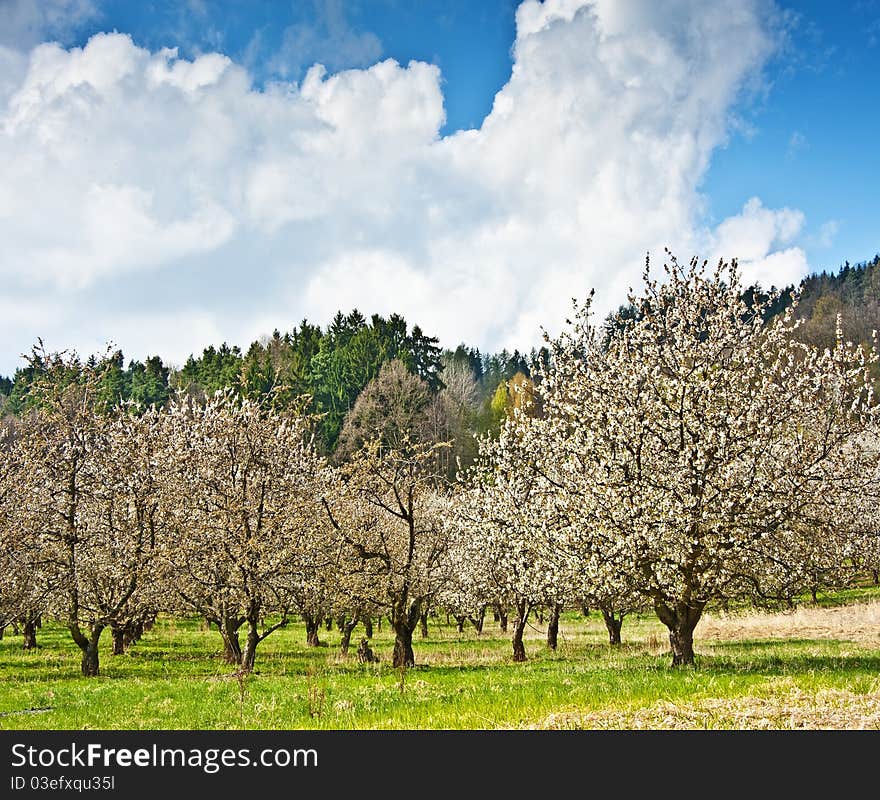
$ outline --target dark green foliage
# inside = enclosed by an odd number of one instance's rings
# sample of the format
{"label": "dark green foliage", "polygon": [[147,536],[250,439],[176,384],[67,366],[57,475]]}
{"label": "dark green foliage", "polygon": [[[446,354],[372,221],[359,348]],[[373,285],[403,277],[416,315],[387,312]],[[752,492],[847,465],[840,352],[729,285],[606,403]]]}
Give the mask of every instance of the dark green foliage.
{"label": "dark green foliage", "polygon": [[325,449],[334,449],[344,419],[360,393],[370,380],[377,376],[382,365],[396,358],[411,372],[426,382],[432,392],[442,388],[440,350],[435,337],[426,337],[418,326],[414,326],[411,335],[407,331],[407,323],[401,315],[393,314],[386,319],[374,314],[369,323],[356,309],[346,316],[337,313],[318,345],[317,351],[310,360],[311,393],[315,411],[323,415],[319,430]]}
{"label": "dark green foliage", "polygon": [[145,363],[131,361],[127,369],[123,369],[123,354],[119,350],[112,352],[101,358],[91,355],[83,365],[76,357],[64,361],[62,353],[46,353],[40,343],[27,358],[28,366],[18,369],[12,382],[7,403],[8,410],[14,414],[20,414],[38,402],[31,393],[32,386],[37,379],[48,378],[63,385],[82,382],[84,370],[91,370],[99,375],[96,403],[96,410],[105,412],[132,401],[140,410],[152,405],[164,405],[169,396],[169,371],[159,356],[148,357]]}
{"label": "dark green foliage", "polygon": [[26,356],[27,366],[16,370],[12,388],[8,400],[8,410],[14,414],[20,414],[37,404],[39,400],[30,392],[35,381],[48,377],[62,386],[67,386],[79,381],[82,371],[76,358],[65,361],[63,353],[46,353],[41,340],[32,349],[31,355]]}
{"label": "dark green foliage", "polygon": [[435,337],[428,336],[416,325],[410,333],[404,318],[394,313],[387,318],[374,314],[369,321],[356,309],[347,315],[338,312],[324,331],[304,320],[292,331],[283,335],[276,329],[269,338],[253,342],[243,356],[237,347],[206,348],[200,358],[190,357],[181,369],[171,376],[171,385],[198,398],[229,386],[247,397],[256,398],[274,393],[275,402],[285,405],[304,395],[311,397],[309,411],[319,414],[318,438],[325,451],[333,450],[346,415],[363,389],[379,372],[382,365],[396,358],[403,362],[408,370],[426,382],[433,393],[442,388],[441,350]]}
{"label": "dark green foliage", "polygon": [[127,398],[143,408],[155,405],[161,407],[166,403],[169,397],[169,369],[165,367],[159,355],[147,358],[144,363],[134,360],[129,363],[128,370]]}
{"label": "dark green foliage", "polygon": [[7,395],[7,407],[10,412],[17,415],[21,414],[27,406],[27,395],[34,376],[33,368],[29,366],[17,369],[12,380],[12,385]]}
{"label": "dark green foliage", "polygon": [[448,350],[444,352],[444,357],[448,358],[452,364],[459,365],[466,365],[472,372],[475,380],[478,384],[482,382],[484,376],[483,369],[483,358],[479,349],[466,347],[462,342],[453,352]]}
{"label": "dark green foliage", "polygon": [[193,395],[210,394],[228,387],[240,388],[242,358],[240,348],[236,346],[230,347],[225,341],[218,349],[212,345],[205,348],[199,360],[190,355],[183,368],[172,376],[171,383],[174,388],[188,392]]}
{"label": "dark green foliage", "polygon": [[510,354],[505,348],[500,353],[483,356],[482,368],[483,372],[482,383],[486,396],[492,396],[500,383],[511,379],[519,371],[527,377],[531,376],[531,368],[526,357],[517,350]]}
{"label": "dark green foliage", "polygon": [[113,353],[101,363],[98,369],[101,375],[97,396],[97,405],[100,410],[107,411],[122,404],[127,398],[126,376],[123,369],[123,352],[119,350]]}

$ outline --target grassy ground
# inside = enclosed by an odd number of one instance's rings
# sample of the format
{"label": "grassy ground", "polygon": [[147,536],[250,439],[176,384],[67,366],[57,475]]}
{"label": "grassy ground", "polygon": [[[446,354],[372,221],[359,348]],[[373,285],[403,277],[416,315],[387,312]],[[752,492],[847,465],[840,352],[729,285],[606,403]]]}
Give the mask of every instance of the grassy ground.
{"label": "grassy ground", "polygon": [[708,617],[697,629],[698,663],[696,669],[671,669],[663,626],[650,616],[626,619],[622,647],[608,647],[601,619],[568,613],[562,620],[559,651],[546,651],[541,627],[535,624],[527,640],[528,663],[511,664],[509,641],[489,619],[482,637],[434,622],[428,639],[414,641],[418,666],[403,673],[390,667],[392,640],[386,625],[371,643],[382,661],[361,666],[354,655],[340,656],[337,632],[321,632],[330,647],[306,648],[303,628],[296,625],[271,635],[258,649],[256,674],[240,681],[219,658],[220,637],[197,622],[164,619],[124,656],[111,656],[109,634],[103,644],[100,676],[89,680],[79,676],[79,653],[65,630],[48,622],[39,633],[40,650],[22,652],[19,638],[8,635],[0,643],[0,728],[101,729],[510,728],[514,727],[561,728],[699,728],[880,727],[880,593],[863,592],[788,614]]}

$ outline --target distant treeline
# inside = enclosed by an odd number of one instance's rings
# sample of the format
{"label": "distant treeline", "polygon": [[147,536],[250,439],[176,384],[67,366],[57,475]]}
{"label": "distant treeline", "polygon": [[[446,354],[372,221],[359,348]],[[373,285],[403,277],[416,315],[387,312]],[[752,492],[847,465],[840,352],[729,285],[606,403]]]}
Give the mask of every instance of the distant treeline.
{"label": "distant treeline", "polygon": [[[179,369],[166,367],[159,355],[126,364],[121,350],[110,352],[102,358],[90,356],[87,364],[103,370],[99,406],[108,409],[128,402],[142,408],[165,404],[174,392],[183,392],[200,399],[224,388],[233,388],[244,397],[255,398],[272,393],[277,403],[286,404],[304,395],[312,397],[309,410],[321,416],[318,428],[319,442],[327,453],[334,449],[345,418],[366,385],[377,377],[382,365],[398,359],[435,394],[445,388],[444,371],[469,371],[478,392],[470,422],[475,432],[483,432],[500,420],[497,398],[494,411],[492,402],[501,385],[518,374],[528,378],[533,363],[547,354],[534,350],[527,356],[517,351],[487,354],[461,344],[454,351],[440,348],[437,337],[427,336],[417,324],[410,329],[404,317],[394,313],[387,318],[375,314],[368,320],[357,309],[346,315],[338,312],[325,330],[305,320],[284,335],[276,329],[272,335],[252,343],[246,352],[225,343],[205,348],[199,358],[191,355]],[[41,360],[46,357],[35,349],[26,366],[18,369],[12,379],[0,377],[0,411],[18,416],[29,407],[29,388],[37,374],[49,369]]]}
{"label": "distant treeline", "polygon": [[[229,386],[250,399],[272,393],[282,405],[306,394],[311,398],[309,411],[321,415],[318,431],[319,443],[326,453],[334,450],[346,416],[367,384],[376,379],[383,364],[398,359],[435,394],[445,389],[444,375],[468,373],[477,392],[465,426],[471,433],[483,433],[498,425],[508,407],[517,401],[507,382],[521,383],[530,378],[535,364],[548,359],[547,350],[486,353],[462,343],[453,350],[441,348],[437,339],[398,315],[365,317],[357,309],[346,315],[340,311],[324,329],[305,320],[286,334],[276,330],[271,335],[253,343],[245,352],[226,343],[205,348],[200,357],[190,356],[180,369],[167,367],[158,355],[126,365],[122,351],[110,352],[99,362],[105,373],[100,401],[107,409],[127,402],[143,408],[166,403],[173,392],[181,391],[199,398]],[[880,330],[880,254],[871,260],[851,266],[847,261],[836,273],[825,271],[805,277],[799,284],[800,298],[797,315],[804,320],[798,335],[812,344],[830,347],[834,341],[838,313],[842,318],[843,334],[848,340],[868,344],[874,330]],[[28,408],[29,388],[36,373],[46,368],[35,355],[9,379],[0,375],[0,413],[18,415]],[[787,286],[766,312],[771,318],[791,305],[796,286]],[[623,305],[605,321],[606,327],[636,312]],[[768,293],[756,285],[746,290],[746,298],[766,299]],[[89,363],[94,366],[100,361],[92,355]]]}

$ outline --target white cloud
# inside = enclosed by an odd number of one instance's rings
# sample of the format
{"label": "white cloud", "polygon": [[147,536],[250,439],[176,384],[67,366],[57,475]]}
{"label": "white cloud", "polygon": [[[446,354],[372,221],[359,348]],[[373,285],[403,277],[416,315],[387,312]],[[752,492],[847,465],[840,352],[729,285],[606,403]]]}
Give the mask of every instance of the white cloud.
{"label": "white cloud", "polygon": [[100,16],[96,4],[91,0],[0,0],[0,48],[5,47],[20,50],[29,48],[48,39],[65,39],[81,24]]}
{"label": "white cloud", "polygon": [[659,259],[666,244],[681,257],[725,250],[767,283],[781,284],[806,264],[796,242],[804,220],[799,211],[765,209],[756,198],[714,232],[705,226],[699,186],[714,150],[728,135],[737,96],[773,49],[760,4],[679,1],[660,10],[651,2],[528,0],[518,8],[513,72],[480,129],[440,138],[444,112],[440,72],[431,64],[384,62],[332,75],[316,64],[299,84],[278,83],[257,91],[244,68],[215,53],[187,62],[171,50],[149,53],[121,34],[96,35],[80,50],[45,44],[32,50],[0,91],[0,271],[9,304],[33,313],[0,319],[0,373],[14,368],[18,354],[49,329],[80,349],[107,335],[136,358],[154,352],[175,359],[207,345],[206,336],[247,346],[260,327],[287,329],[304,317],[323,325],[337,308],[401,313],[451,347],[463,340],[482,348],[528,348],[538,343],[541,324],[556,333],[573,297],[595,287],[600,315],[623,301],[628,286],[637,284],[647,250]]}
{"label": "white cloud", "polygon": [[785,208],[773,210],[764,207],[759,198],[753,197],[746,202],[741,213],[724,220],[711,235],[712,260],[737,258],[745,284],[759,283],[767,289],[773,284],[779,288],[796,283],[808,270],[806,255],[800,247],[790,246],[803,229],[805,218],[801,211]]}

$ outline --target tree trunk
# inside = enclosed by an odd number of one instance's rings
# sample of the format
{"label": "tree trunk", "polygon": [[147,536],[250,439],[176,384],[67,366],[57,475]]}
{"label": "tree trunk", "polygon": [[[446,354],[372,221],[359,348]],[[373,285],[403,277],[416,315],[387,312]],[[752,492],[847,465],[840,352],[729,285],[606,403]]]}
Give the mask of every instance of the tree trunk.
{"label": "tree trunk", "polygon": [[547,635],[547,644],[548,648],[555,651],[558,645],[559,617],[560,619],[561,607],[559,604],[554,604],[550,610],[550,617],[548,622]]}
{"label": "tree trunk", "polygon": [[409,668],[415,665],[414,655],[412,647],[412,638],[413,630],[404,619],[395,626],[395,641],[392,662],[392,666],[396,668],[400,667]]}
{"label": "tree trunk", "polygon": [[29,650],[38,648],[36,636],[36,620],[29,618],[24,621],[22,630],[23,638],[23,649]]}
{"label": "tree trunk", "polygon": [[88,637],[82,632],[76,620],[70,620],[68,627],[74,640],[82,652],[81,670],[83,677],[96,677],[99,673],[99,655],[98,646],[104,625],[92,625]]}
{"label": "tree trunk", "polygon": [[512,641],[514,662],[524,662],[527,658],[523,640],[523,636],[530,610],[529,604],[525,601],[517,603],[517,616],[514,621],[514,627]]}
{"label": "tree trunk", "polygon": [[463,633],[464,625],[466,618],[465,616],[456,615],[455,617],[457,625],[457,631],[459,634]]}
{"label": "tree trunk", "polygon": [[872,578],[872,582],[874,586],[880,585],[880,570],[876,569],[871,569]]}
{"label": "tree trunk", "polygon": [[483,606],[476,617],[469,617],[470,621],[473,625],[478,635],[482,633],[486,610]]}
{"label": "tree trunk", "polygon": [[250,673],[254,668],[256,650],[260,640],[259,631],[259,621],[257,616],[253,616],[246,621],[248,626],[245,646],[241,658],[241,672]]}
{"label": "tree trunk", "polygon": [[693,635],[693,628],[687,625],[683,625],[670,630],[669,636],[673,657],[672,666],[689,666],[694,664]]}
{"label": "tree trunk", "polygon": [[113,646],[112,651],[112,655],[123,655],[125,652],[125,628],[115,626],[111,626],[111,634]]}
{"label": "tree trunk", "polygon": [[367,639],[371,639],[373,635],[373,627],[372,620],[370,616],[365,616],[364,623],[365,635]]}
{"label": "tree trunk", "polygon": [[508,629],[508,614],[506,609],[499,605],[495,607],[496,609],[500,630],[502,633],[506,633]]}
{"label": "tree trunk", "polygon": [[603,608],[602,614],[609,636],[609,643],[612,645],[620,645],[622,641],[621,636],[621,631],[624,615],[623,613],[616,617],[613,609]]}
{"label": "tree trunk", "polygon": [[321,646],[318,634],[321,621],[308,615],[303,615],[304,620],[306,625],[307,645],[311,647],[317,647]]}
{"label": "tree trunk", "polygon": [[350,620],[344,619],[340,619],[341,625],[340,627],[342,636],[341,641],[341,652],[346,655],[350,646],[351,635],[359,620],[356,613]]}
{"label": "tree trunk", "polygon": [[428,612],[422,613],[419,618],[420,628],[420,634],[421,638],[428,638],[429,633],[428,628]]}
{"label": "tree trunk", "polygon": [[97,643],[90,643],[86,648],[82,650],[82,656],[81,667],[82,675],[86,677],[96,677],[99,673],[99,657]]}
{"label": "tree trunk", "polygon": [[219,621],[214,620],[220,631],[224,644],[224,659],[227,664],[241,664],[242,652],[238,630],[242,622],[236,618],[228,616]]}
{"label": "tree trunk", "polygon": [[333,623],[333,618],[329,616],[325,618],[325,629],[328,631],[332,631]]}
{"label": "tree trunk", "polygon": [[658,617],[668,628],[673,661],[672,666],[690,666],[694,665],[693,632],[700,619],[705,605],[704,601],[689,604],[678,602],[673,607],[662,601],[655,601],[655,609]]}
{"label": "tree trunk", "polygon": [[124,645],[126,648],[139,641],[142,637],[145,629],[146,621],[144,620],[139,620],[125,625],[124,634]]}

